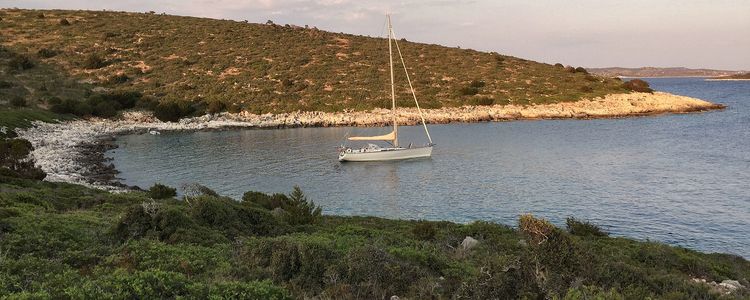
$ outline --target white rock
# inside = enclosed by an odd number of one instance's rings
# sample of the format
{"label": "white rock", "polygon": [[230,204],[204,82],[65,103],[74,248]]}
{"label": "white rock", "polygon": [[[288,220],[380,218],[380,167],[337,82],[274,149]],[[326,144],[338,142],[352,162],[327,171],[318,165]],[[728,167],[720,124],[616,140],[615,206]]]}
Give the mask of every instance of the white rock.
{"label": "white rock", "polygon": [[464,240],[462,241],[461,246],[463,251],[467,251],[475,247],[479,242],[479,241],[469,236],[466,236]]}
{"label": "white rock", "polygon": [[733,280],[725,280],[720,283],[719,282],[719,286],[723,287],[729,290],[729,291],[733,291],[735,290],[744,288],[745,287],[738,282],[739,281]]}

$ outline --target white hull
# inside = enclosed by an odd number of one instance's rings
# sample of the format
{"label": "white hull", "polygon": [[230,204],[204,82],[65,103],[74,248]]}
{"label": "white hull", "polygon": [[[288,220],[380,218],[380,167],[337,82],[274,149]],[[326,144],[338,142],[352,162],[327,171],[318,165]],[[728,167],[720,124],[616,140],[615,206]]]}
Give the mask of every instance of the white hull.
{"label": "white hull", "polygon": [[362,152],[356,151],[348,152],[344,151],[339,154],[339,161],[381,161],[398,160],[416,158],[431,157],[432,146],[425,146],[427,147],[411,148],[387,148],[376,151],[368,152]]}

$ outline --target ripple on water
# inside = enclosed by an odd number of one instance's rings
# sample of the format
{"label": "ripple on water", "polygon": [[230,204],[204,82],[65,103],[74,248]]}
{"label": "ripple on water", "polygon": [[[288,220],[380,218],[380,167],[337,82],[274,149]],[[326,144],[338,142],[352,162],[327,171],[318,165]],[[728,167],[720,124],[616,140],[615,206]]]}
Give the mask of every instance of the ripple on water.
{"label": "ripple on water", "polygon": [[[519,214],[532,212],[562,226],[568,216],[591,220],[616,235],[655,240],[705,251],[728,252],[750,257],[750,153],[750,83],[707,82],[697,79],[648,79],[656,89],[728,104],[729,110],[698,114],[605,120],[573,120],[435,125],[430,130],[437,143],[432,159],[383,163],[338,163],[335,150],[348,130],[364,134],[384,132],[383,128],[307,128],[272,130],[245,130],[122,136],[118,141],[120,148],[110,154],[126,183],[146,187],[157,181],[177,187],[186,182],[200,182],[224,194],[239,198],[244,191],[287,192],[297,184],[329,214],[378,216],[394,218],[464,221],[487,220],[514,225]],[[403,126],[400,131],[402,139],[423,143],[424,137],[420,127]]]}

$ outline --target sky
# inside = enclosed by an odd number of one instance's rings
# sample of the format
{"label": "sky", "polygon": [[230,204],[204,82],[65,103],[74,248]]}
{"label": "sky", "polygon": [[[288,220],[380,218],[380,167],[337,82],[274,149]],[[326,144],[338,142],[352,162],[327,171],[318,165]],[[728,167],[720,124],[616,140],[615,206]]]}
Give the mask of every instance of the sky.
{"label": "sky", "polygon": [[631,0],[625,1],[603,0],[389,0],[374,1],[362,0],[150,0],[89,1],[84,0],[0,0],[0,7],[108,10],[163,13],[223,19],[244,20],[259,23],[271,20],[278,24],[307,25],[330,31],[382,37],[385,12],[391,12],[396,36],[412,41],[495,52],[543,62],[589,67],[680,67],[737,70],[750,70],[750,0]]}

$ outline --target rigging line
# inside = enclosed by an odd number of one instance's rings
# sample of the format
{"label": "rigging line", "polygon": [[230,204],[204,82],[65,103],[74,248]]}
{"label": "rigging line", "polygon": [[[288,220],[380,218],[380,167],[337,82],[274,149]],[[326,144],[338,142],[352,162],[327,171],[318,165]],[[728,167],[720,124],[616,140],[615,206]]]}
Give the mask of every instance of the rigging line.
{"label": "rigging line", "polygon": [[[388,16],[383,19],[383,25],[381,26],[380,33],[381,34],[376,37],[385,39],[385,33],[388,28]],[[360,101],[364,100],[368,92],[372,94],[372,91],[368,90],[369,89],[362,87],[357,94],[355,91],[355,96],[359,96]],[[346,131],[346,133],[344,136],[344,141],[341,145],[346,145],[348,138],[351,134],[354,128],[350,126]],[[371,95],[373,99],[377,98],[377,95]],[[357,98],[353,99],[357,101]],[[376,43],[379,45],[381,43]],[[387,84],[383,85],[386,86]]]}
{"label": "rigging line", "polygon": [[416,104],[416,106],[420,115],[421,120],[430,144],[432,144],[432,140],[426,125],[425,119],[421,109],[417,100],[415,92],[411,82],[409,74],[405,64],[404,59],[401,53],[399,45],[396,38],[395,33],[391,26],[390,33],[393,37],[402,65],[403,65],[407,80],[412,94]]}

